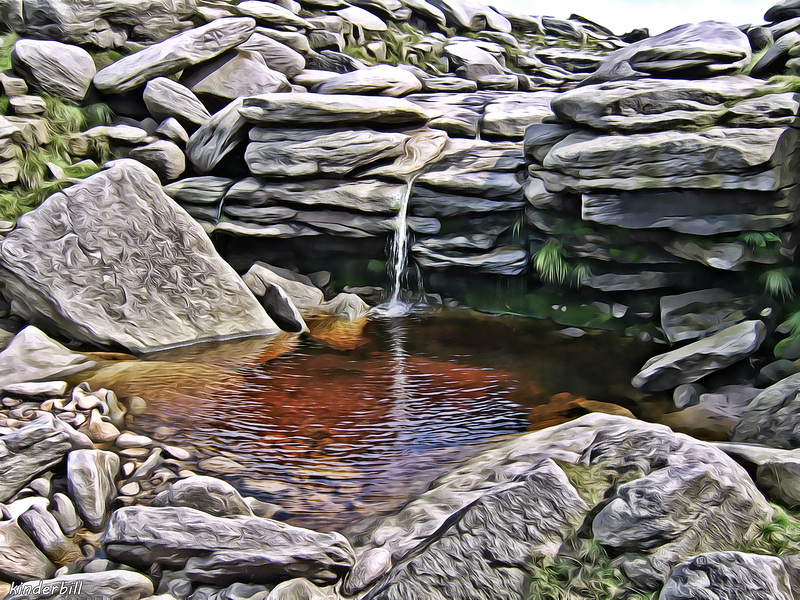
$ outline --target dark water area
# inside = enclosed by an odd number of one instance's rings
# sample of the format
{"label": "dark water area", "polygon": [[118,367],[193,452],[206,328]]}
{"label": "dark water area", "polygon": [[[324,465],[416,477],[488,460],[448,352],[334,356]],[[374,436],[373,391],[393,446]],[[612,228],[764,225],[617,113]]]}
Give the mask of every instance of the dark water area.
{"label": "dark water area", "polygon": [[113,367],[97,376],[121,395],[138,394],[148,401],[147,413],[136,417],[131,429],[166,443],[187,447],[199,458],[220,457],[227,460],[211,474],[224,477],[247,494],[282,506],[290,523],[325,530],[343,530],[370,517],[390,512],[424,491],[434,478],[503,436],[556,424],[598,408],[586,400],[630,405],[630,379],[653,349],[615,333],[595,332],[578,339],[563,337],[553,323],[521,318],[488,316],[466,311],[449,311],[367,321],[363,326],[313,322],[310,334],[297,338],[284,337],[276,341],[250,340],[192,347]]}

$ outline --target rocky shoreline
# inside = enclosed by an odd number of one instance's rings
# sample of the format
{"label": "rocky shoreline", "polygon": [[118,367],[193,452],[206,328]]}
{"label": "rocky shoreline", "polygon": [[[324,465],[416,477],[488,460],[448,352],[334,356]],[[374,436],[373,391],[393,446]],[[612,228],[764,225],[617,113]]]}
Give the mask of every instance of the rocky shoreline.
{"label": "rocky shoreline", "polygon": [[[799,437],[800,309],[795,297],[799,210],[800,3],[783,0],[767,12],[764,25],[688,24],[651,38],[644,30],[620,36],[577,15],[565,20],[520,15],[458,0],[147,1],[16,0],[0,3],[9,70],[1,73],[0,174],[4,218],[0,263],[4,349],[0,354],[0,590],[10,598],[106,598],[123,600],[568,599],[796,598],[800,588]],[[315,317],[358,326],[385,293],[388,239],[398,239],[394,280],[420,282],[417,296],[431,304],[501,310],[555,320],[572,337],[596,326],[670,346],[633,376],[630,396],[644,407],[657,394],[671,394],[676,408],[657,424],[598,413],[502,442],[432,482],[428,492],[344,537],[284,524],[279,506],[243,496],[227,482],[205,475],[190,452],[126,430],[126,416],[143,411],[143,399],[92,388],[80,378],[99,363],[204,341],[305,333]],[[497,299],[498,281],[517,291]],[[415,296],[397,285],[393,301]]]}

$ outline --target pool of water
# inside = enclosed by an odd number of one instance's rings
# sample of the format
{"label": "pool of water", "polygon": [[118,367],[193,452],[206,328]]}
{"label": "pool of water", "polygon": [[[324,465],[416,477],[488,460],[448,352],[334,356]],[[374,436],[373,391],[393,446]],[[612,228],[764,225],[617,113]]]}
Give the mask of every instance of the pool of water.
{"label": "pool of water", "polygon": [[131,428],[162,441],[192,449],[198,458],[222,457],[217,473],[250,494],[283,507],[289,522],[322,530],[345,530],[364,519],[392,511],[425,489],[435,477],[502,436],[558,423],[586,412],[587,400],[625,404],[630,379],[652,349],[613,333],[594,333],[575,340],[559,334],[557,325],[530,319],[488,316],[466,311],[420,313],[394,319],[372,319],[359,326],[324,322],[312,323],[312,332],[300,338],[282,337],[277,340],[248,340],[191,347],[135,361],[121,362],[98,373],[97,380],[123,395],[136,393],[148,401],[147,413],[136,417]]}

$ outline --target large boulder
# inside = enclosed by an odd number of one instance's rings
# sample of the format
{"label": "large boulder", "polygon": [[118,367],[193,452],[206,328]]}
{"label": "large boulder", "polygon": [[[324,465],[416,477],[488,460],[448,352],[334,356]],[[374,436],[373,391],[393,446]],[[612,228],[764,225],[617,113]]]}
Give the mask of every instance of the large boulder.
{"label": "large boulder", "polygon": [[800,374],[794,374],[779,381],[766,389],[754,399],[745,411],[740,422],[731,431],[731,441],[756,442],[778,448],[791,449],[800,447],[800,404],[797,399],[800,388]]}
{"label": "large boulder", "polygon": [[16,520],[0,521],[0,576],[7,581],[24,581],[46,579],[53,576],[56,567],[36,546],[20,527]]}
{"label": "large boulder", "polygon": [[[0,354],[0,387],[42,380],[53,380],[71,375],[93,367],[97,364],[85,355],[70,350],[51,339],[34,326],[27,326],[17,334]],[[18,303],[12,302],[12,311]]]}
{"label": "large boulder", "polygon": [[15,43],[11,53],[12,65],[15,71],[21,75],[31,87],[43,93],[77,102],[82,102],[97,70],[90,54],[80,47],[47,40],[18,39]]}
{"label": "large boulder", "polygon": [[698,79],[720,75],[738,73],[749,64],[751,57],[751,46],[746,34],[731,24],[713,21],[680,25],[661,34],[638,41],[608,55],[602,64],[592,76],[585,80],[587,84],[605,81],[651,76],[675,78]]}
{"label": "large boulder", "polygon": [[284,74],[270,68],[259,53],[241,50],[221,55],[218,59],[204,63],[195,69],[185,71],[180,81],[194,93],[205,98],[211,97],[229,102],[240,97],[273,92],[284,92],[291,91],[291,85]]}
{"label": "large boulder", "polygon": [[102,538],[103,547],[107,555],[113,559],[135,566],[146,568],[155,563],[174,568],[185,568],[186,577],[193,581],[222,584],[244,581],[256,583],[270,583],[296,576],[303,576],[317,583],[333,582],[349,570],[355,561],[353,551],[346,539],[338,533],[319,533],[264,518],[240,516],[216,517],[191,508],[134,506],[120,509],[113,513]]}
{"label": "large boulder", "polygon": [[712,335],[678,349],[653,357],[646,363],[632,381],[634,387],[648,391],[659,391],[671,389],[681,384],[694,382],[706,375],[727,367],[753,354],[760,346],[766,336],[766,327],[761,320],[749,320],[726,328]]}
{"label": "large boulder", "polygon": [[214,57],[248,39],[255,28],[255,20],[248,18],[220,18],[201,27],[187,31],[135,53],[124,57],[102,69],[93,78],[94,86],[105,93],[121,93],[132,90],[143,85],[155,77],[166,76]]}
{"label": "large boulder", "polygon": [[661,326],[670,343],[695,340],[709,335],[746,320],[748,316],[759,312],[757,299],[753,297],[738,298],[731,293],[718,288],[695,291],[679,295],[663,296],[660,300]]}
{"label": "large boulder", "polygon": [[122,346],[138,352],[204,340],[277,333],[277,329],[232,268],[219,257],[203,229],[163,192],[155,173],[134,160],[121,160],[108,169],[48,198],[40,207],[22,217],[0,245],[0,278],[13,305],[27,319],[49,323],[69,336],[103,346]]}

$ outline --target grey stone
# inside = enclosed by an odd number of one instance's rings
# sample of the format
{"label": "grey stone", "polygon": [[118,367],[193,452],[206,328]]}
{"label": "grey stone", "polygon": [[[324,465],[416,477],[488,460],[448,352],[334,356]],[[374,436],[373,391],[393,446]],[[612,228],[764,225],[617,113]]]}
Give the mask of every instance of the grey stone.
{"label": "grey stone", "polygon": [[730,107],[728,113],[723,117],[728,126],[745,127],[797,126],[799,120],[798,115],[800,111],[800,95],[790,92],[783,93],[773,93],[744,100]]}
{"label": "grey stone", "polygon": [[285,291],[278,286],[267,284],[265,293],[259,299],[270,317],[281,330],[293,333],[300,333],[308,330],[302,316]]}
{"label": "grey stone", "polygon": [[176,201],[200,204],[217,204],[224,198],[226,193],[234,184],[234,180],[222,177],[206,176],[185,178],[164,186],[165,193]]}
{"label": "grey stone", "polygon": [[767,10],[764,16],[765,21],[779,22],[798,17],[800,17],[800,4],[795,0],[780,0]]}
{"label": "grey stone", "polygon": [[706,388],[698,384],[682,384],[675,388],[673,395],[673,402],[677,408],[681,409],[696,405],[700,402],[700,396]]}
{"label": "grey stone", "polygon": [[383,96],[398,97],[422,90],[422,84],[418,78],[407,70],[389,65],[378,65],[339,75],[338,77],[326,80],[315,87],[314,91],[320,94],[374,94]]}
{"label": "grey stone", "polygon": [[[27,326],[12,339],[0,354],[0,386],[14,385],[43,380],[50,380],[74,374],[93,367],[96,363],[83,354],[72,351],[51,339],[34,326]],[[20,308],[15,308],[15,303],[12,299],[11,306],[12,312],[18,312]]]}
{"label": "grey stone", "polygon": [[186,156],[198,172],[207,173],[216,167],[226,155],[247,138],[247,125],[245,119],[238,113],[244,100],[240,98],[233,101],[204,122],[200,128],[192,135],[186,149]]}
{"label": "grey stone", "polygon": [[[121,160],[108,169],[54,195],[18,221],[17,228],[2,241],[0,256],[6,296],[24,302],[30,311],[27,316],[50,321],[71,336],[100,345],[119,344],[136,352],[207,339],[217,339],[275,333],[277,329],[231,267],[219,257],[202,228],[163,193],[154,173],[134,160]],[[48,278],[42,281],[32,257],[47,257]],[[114,282],[108,281],[108,269],[115,271]],[[68,215],[71,226],[65,225],[64,216]]]}
{"label": "grey stone", "polygon": [[435,163],[443,154],[449,142],[448,136],[444,132],[431,129],[424,129],[411,132],[410,138],[404,143],[402,156],[390,164],[379,165],[371,168],[359,175],[359,177],[384,177],[403,181],[406,185],[406,192],[410,191],[414,178]]}
{"label": "grey stone", "polygon": [[269,125],[295,123],[301,123],[305,126],[353,123],[390,125],[411,124],[419,124],[428,120],[429,114],[407,100],[385,97],[371,97],[339,95],[295,94],[266,94],[259,96],[245,99],[240,112],[247,120],[260,125]]}
{"label": "grey stone", "polygon": [[346,539],[338,533],[323,534],[262,518],[237,516],[225,518],[217,517],[190,508],[133,506],[119,509],[113,513],[102,538],[103,548],[109,557],[136,566],[146,567],[158,561],[166,567],[185,568],[186,577],[194,581],[223,584],[237,582],[268,583],[289,577],[302,575],[315,582],[333,582],[353,566],[354,558],[353,551]]}
{"label": "grey stone", "polygon": [[90,440],[50,414],[44,414],[35,420],[10,433],[0,437],[0,472],[4,473],[0,486],[0,502],[5,502],[37,476],[60,463],[67,454],[77,449],[93,447]]}
{"label": "grey stone", "polygon": [[185,124],[200,125],[210,118],[209,112],[196,96],[187,88],[179,83],[165,77],[157,77],[148,81],[143,93],[143,98],[148,110],[154,119],[161,120],[168,117],[173,117]]}
{"label": "grey stone", "polygon": [[291,86],[283,73],[269,68],[261,54],[253,51],[240,50],[225,53],[216,59],[206,62],[191,70],[185,70],[181,80],[192,92],[205,98],[212,97],[229,102],[240,97],[273,92],[284,92],[291,91]]}
{"label": "grey stone", "polygon": [[685,561],[674,568],[667,579],[659,596],[659,600],[789,600],[794,597],[791,577],[788,572],[785,564],[779,557],[729,551],[702,554]]}
{"label": "grey stone", "polygon": [[51,561],[57,564],[63,564],[72,562],[82,557],[80,549],[74,541],[66,537],[55,517],[41,507],[33,506],[18,517],[18,524]]}
{"label": "grey stone", "polygon": [[444,47],[444,53],[455,66],[466,68],[462,76],[468,79],[474,79],[478,74],[489,75],[500,75],[506,72],[505,67],[499,62],[494,53],[487,50],[485,42],[471,41],[457,41],[449,43]]}
{"label": "grey stone", "polygon": [[[433,599],[464,600],[475,598],[507,598],[522,597],[527,591],[526,567],[533,558],[544,556],[552,556],[569,531],[580,524],[589,509],[561,470],[552,460],[546,460],[511,482],[497,484],[466,507],[453,514],[441,529],[427,539],[421,547],[401,560],[364,596],[365,600],[395,600],[424,597]],[[456,565],[458,569],[468,570],[469,575],[448,576]]]}
{"label": "grey stone", "polygon": [[446,17],[443,11],[425,0],[404,0],[405,5],[413,11],[411,12],[420,16],[423,20],[434,23],[440,27],[446,26]]}
{"label": "grey stone", "polygon": [[663,33],[631,44],[608,55],[602,64],[586,83],[635,78],[650,75],[698,79],[719,75],[737,73],[749,64],[751,57],[751,50],[748,38],[742,31],[730,24],[712,21],[706,21],[699,23],[692,23],[678,26]]}
{"label": "grey stone", "polygon": [[433,190],[420,186],[415,186],[412,192],[409,208],[414,215],[426,217],[449,217],[472,213],[489,213],[509,211],[517,211],[525,207],[524,201],[520,199],[500,199],[484,198],[473,196],[450,194]]}
{"label": "grey stone", "polygon": [[261,34],[285,45],[304,56],[310,52],[311,50],[307,37],[302,32],[282,31],[274,29],[261,27],[257,27],[255,33]]}
{"label": "grey stone", "polygon": [[[238,206],[229,206],[224,209],[225,214],[232,218],[259,225],[279,226],[299,226],[304,235],[326,233],[337,236],[358,238],[378,236],[383,236],[395,229],[396,219],[378,215],[357,214],[343,211],[317,210],[304,211],[286,207],[276,207],[254,208]],[[290,238],[301,234],[297,231],[292,231]]]}
{"label": "grey stone", "polygon": [[770,27],[763,26],[751,25],[745,32],[747,35],[754,53],[756,53],[766,49],[774,43],[774,37]]}
{"label": "grey stone", "polygon": [[78,573],[65,575],[39,582],[24,584],[6,597],[10,599],[55,600],[59,599],[68,600],[82,600],[86,598],[102,598],[106,600],[139,600],[145,598],[151,598],[154,591],[153,582],[145,575],[127,570],[107,570],[99,573]]}
{"label": "grey stone", "polygon": [[800,45],[800,33],[792,32],[780,37],[764,54],[751,69],[752,76],[757,77],[765,77],[782,72],[790,55],[788,54],[793,47]]}
{"label": "grey stone", "polygon": [[65,534],[70,535],[74,533],[81,528],[83,524],[73,503],[68,496],[60,492],[53,494],[53,501],[56,506],[50,510],[58,522],[61,529]]}
{"label": "grey stone", "polygon": [[488,29],[507,33],[511,31],[511,23],[503,16],[492,8],[481,3],[477,0],[431,0],[431,4],[443,12],[446,18],[448,26],[468,29],[472,31],[480,31]]}
{"label": "grey stone", "polygon": [[705,236],[737,231],[769,231],[795,223],[798,218],[797,210],[800,206],[800,188],[795,185],[773,192],[760,192],[737,189],[728,190],[700,189],[639,190],[614,193],[601,191],[582,194],[581,215],[584,220],[607,225],[615,225],[628,229],[666,228],[682,233]]}
{"label": "grey stone", "polygon": [[706,375],[731,365],[753,354],[760,346],[766,335],[766,328],[762,322],[750,320],[734,325],[705,338],[678,349],[654,357],[648,361],[634,378],[632,383],[635,387],[649,391],[657,391],[669,389],[681,384],[694,382]]}
{"label": "grey stone", "polygon": [[469,92],[475,92],[477,89],[477,84],[473,81],[454,76],[441,76],[439,77],[428,77],[422,81],[422,91],[435,93],[442,92],[450,93]]}
{"label": "grey stone", "polygon": [[265,2],[258,0],[246,0],[236,5],[237,11],[241,14],[256,19],[260,24],[279,29],[313,29],[312,25],[306,20],[298,16],[291,11],[276,4],[269,2]]}
{"label": "grey stone", "polygon": [[63,381],[50,381],[41,383],[33,382],[10,384],[2,386],[3,393],[13,396],[19,396],[39,398],[44,399],[63,396],[66,394],[67,387],[67,383]]}
{"label": "grey stone", "polygon": [[527,126],[524,139],[524,152],[526,157],[532,162],[542,164],[547,154],[553,146],[566,138],[571,134],[579,131],[574,127],[559,123],[543,123]]}
{"label": "grey stone", "polygon": [[244,276],[243,280],[254,295],[262,297],[270,286],[277,286],[287,293],[293,304],[306,316],[314,315],[324,301],[324,293],[309,282],[293,276],[294,275],[278,269],[262,262],[255,262]]}
{"label": "grey stone", "polygon": [[0,522],[0,575],[5,579],[13,581],[23,581],[47,579],[53,576],[56,568],[39,550],[14,520]]}
{"label": "grey stone", "polygon": [[782,456],[771,460],[767,460],[759,464],[756,474],[756,479],[759,486],[771,499],[782,504],[795,507],[800,505],[800,456]]}
{"label": "grey stone", "polygon": [[74,450],[67,456],[67,479],[70,497],[74,500],[78,511],[89,528],[95,531],[100,531],[106,522],[107,512],[110,502],[116,498],[116,488],[114,480],[119,471],[120,465],[120,460],[117,454],[100,450]]}
{"label": "grey stone", "polygon": [[182,150],[173,142],[166,140],[159,140],[146,145],[135,148],[128,154],[129,158],[137,160],[154,171],[163,181],[172,181],[176,179],[186,170],[186,158]]}
{"label": "grey stone", "polygon": [[169,117],[161,122],[156,130],[157,134],[181,146],[185,146],[189,140],[189,135],[184,127],[180,123],[178,120],[173,117]]}
{"label": "grey stone", "polygon": [[306,579],[304,578],[296,578],[281,583],[274,587],[265,600],[335,600],[339,597],[330,589],[321,589]]}
{"label": "grey stone", "polygon": [[347,293],[339,293],[332,299],[321,304],[318,309],[318,313],[340,320],[349,322],[356,321],[365,318],[370,308],[357,294]]}
{"label": "grey stone", "polygon": [[527,269],[529,258],[527,251],[517,246],[501,246],[488,252],[480,254],[454,251],[434,251],[422,244],[415,244],[412,248],[414,259],[421,265],[428,268],[442,268],[457,267],[475,269],[480,272],[504,275],[518,275]]}
{"label": "grey stone", "polygon": [[761,368],[755,382],[755,384],[762,388],[767,387],[787,377],[800,372],[800,366],[793,361],[784,359],[779,359],[768,364]]}
{"label": "grey stone", "polygon": [[561,120],[604,131],[625,132],[629,133],[691,127],[704,127],[716,124],[727,111],[730,104],[751,98],[755,94],[779,90],[776,86],[768,86],[762,81],[741,75],[716,77],[711,79],[691,81],[668,79],[648,79],[616,81],[579,87],[556,96],[552,103],[553,111]]}
{"label": "grey stone", "polygon": [[251,141],[245,153],[245,159],[251,172],[257,175],[276,177],[293,177],[323,174],[346,175],[352,171],[377,161],[402,155],[407,136],[399,133],[381,133],[366,129],[328,132],[324,130],[276,129],[255,128],[250,132]]}
{"label": "grey stone", "polygon": [[[234,183],[225,196],[226,205],[236,204],[257,207],[279,204],[297,205],[311,207],[320,207],[341,208],[362,213],[397,214],[407,186],[387,183],[377,180],[362,180],[355,182],[337,180],[317,179],[299,182],[270,182],[254,178],[248,178]],[[186,197],[181,200],[197,202]],[[198,185],[206,185],[203,181]],[[178,184],[188,181],[184,180]]]}
{"label": "grey stone", "polygon": [[795,374],[779,381],[766,389],[756,397],[744,413],[741,420],[731,431],[730,437],[731,441],[748,442],[756,442],[777,448],[792,449],[800,446],[800,409],[796,400],[800,387],[800,374]]}
{"label": "grey stone", "polygon": [[553,92],[543,91],[515,94],[491,101],[485,106],[480,130],[483,135],[512,139],[522,139],[528,126],[542,122],[544,118],[552,115],[551,101],[557,95]]}
{"label": "grey stone", "polygon": [[158,507],[168,506],[193,508],[214,516],[221,517],[234,515],[253,516],[253,512],[235,488],[228,483],[219,479],[206,476],[196,475],[172,484],[170,488],[158,494],[154,499],[152,505]]}
{"label": "grey stone", "polygon": [[758,300],[753,297],[737,298],[731,293],[721,289],[715,288],[685,293],[679,295],[663,296],[660,300],[661,326],[670,343],[699,339],[748,319],[748,315],[757,314]]}
{"label": "grey stone", "polygon": [[388,27],[382,19],[369,11],[357,6],[350,6],[346,8],[338,11],[335,14],[339,16],[351,24],[366,30],[377,32],[387,31]]}
{"label": "grey stone", "polygon": [[99,90],[109,93],[120,93],[137,88],[153,78],[173,74],[187,67],[207,60],[247,40],[255,29],[255,22],[249,18],[222,18],[201,27],[182,33],[123,58],[102,69],[94,76],[93,83]]}
{"label": "grey stone", "polygon": [[256,30],[248,40],[237,47],[238,50],[256,53],[261,56],[269,68],[283,74],[290,79],[302,72],[305,68],[306,62],[302,54],[288,45]]}
{"label": "grey stone", "polygon": [[581,285],[605,292],[630,291],[641,291],[672,287],[684,281],[685,275],[670,271],[660,271],[644,270],[637,273],[586,273],[581,278]]}
{"label": "grey stone", "polygon": [[15,42],[11,55],[12,65],[16,73],[21,74],[32,88],[49,95],[63,98],[81,103],[85,97],[96,71],[91,55],[85,50],[79,47],[54,41],[43,40],[20,39]]}

